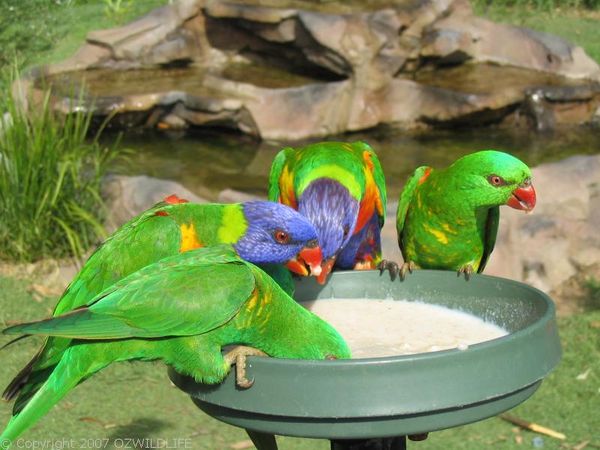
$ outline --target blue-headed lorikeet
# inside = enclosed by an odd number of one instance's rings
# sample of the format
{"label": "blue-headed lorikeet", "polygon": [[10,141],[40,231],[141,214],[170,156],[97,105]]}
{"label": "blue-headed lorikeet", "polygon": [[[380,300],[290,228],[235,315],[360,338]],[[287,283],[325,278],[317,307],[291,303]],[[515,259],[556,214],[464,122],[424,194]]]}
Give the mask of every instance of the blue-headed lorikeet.
{"label": "blue-headed lorikeet", "polygon": [[[289,272],[276,265],[284,264],[303,276],[309,274],[306,264],[319,272],[321,260],[321,250],[317,243],[317,235],[311,223],[303,216],[289,207],[272,202],[258,201],[236,204],[198,204],[190,203],[175,196],[171,196],[129,221],[114,233],[94,252],[70,284],[56,305],[53,315],[57,316],[87,304],[90,300],[122,278],[166,257],[201,247],[221,243],[230,243],[241,258],[254,263],[264,265],[264,269],[271,275],[289,292],[294,288]],[[18,373],[5,390],[3,396],[7,400],[14,399],[23,389],[22,398],[29,398],[49,374],[47,370],[58,363],[69,344],[69,339],[50,337],[29,363]]]}
{"label": "blue-headed lorikeet", "polygon": [[[191,376],[199,382],[211,384],[221,382],[228,373],[233,362],[243,367],[244,350],[223,356],[221,351],[224,346],[234,344],[248,345],[274,357],[307,359],[348,358],[350,354],[347,345],[335,329],[294,301],[262,270],[240,258],[229,245],[218,245],[212,247],[197,249],[165,258],[125,277],[92,298],[83,306],[73,311],[45,320],[14,326],[4,330],[6,334],[38,334],[64,339],[68,344],[55,365],[47,368],[44,379],[31,396],[20,398],[15,405],[12,418],[0,437],[4,449],[78,384],[114,361],[160,359],[182,374]],[[242,374],[237,383],[244,388],[252,385]]]}
{"label": "blue-headed lorikeet", "polygon": [[272,165],[269,181],[269,199],[291,206],[309,219],[316,228],[323,254],[323,270],[317,278],[322,284],[334,265],[342,269],[368,269],[377,267],[381,257],[380,230],[384,223],[386,206],[386,191],[384,175],[379,160],[370,146],[363,142],[346,143],[340,142],[322,142],[299,148],[284,148],[277,155]]}

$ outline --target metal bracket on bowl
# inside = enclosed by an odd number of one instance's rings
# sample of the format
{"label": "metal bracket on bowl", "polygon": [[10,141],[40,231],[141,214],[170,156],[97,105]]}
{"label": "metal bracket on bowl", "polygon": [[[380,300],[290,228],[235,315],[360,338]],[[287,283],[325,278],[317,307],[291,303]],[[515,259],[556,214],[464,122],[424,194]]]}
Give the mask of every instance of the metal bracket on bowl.
{"label": "metal bracket on bowl", "polygon": [[387,438],[377,438],[353,440],[331,440],[331,450],[406,450],[406,436],[397,436],[399,437]]}
{"label": "metal bracket on bowl", "polygon": [[[349,440],[331,440],[331,450],[406,450],[406,436],[397,436],[399,437],[387,438],[355,439]],[[257,431],[246,429],[247,433],[257,450],[279,450],[274,435]]]}

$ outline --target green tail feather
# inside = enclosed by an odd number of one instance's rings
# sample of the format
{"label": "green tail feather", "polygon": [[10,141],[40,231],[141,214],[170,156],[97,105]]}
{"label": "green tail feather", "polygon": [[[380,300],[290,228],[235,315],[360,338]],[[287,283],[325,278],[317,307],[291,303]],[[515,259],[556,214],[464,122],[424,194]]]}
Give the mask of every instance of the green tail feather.
{"label": "green tail feather", "polygon": [[39,321],[12,326],[3,330],[3,334],[39,334],[49,336],[56,336],[68,338],[95,339],[104,339],[128,335],[132,333],[132,328],[123,323],[109,316],[103,317],[84,308],[56,317]]}
{"label": "green tail feather", "polygon": [[[14,442],[22,433],[36,422],[44,415],[73,388],[82,380],[86,378],[92,371],[89,365],[81,364],[81,361],[75,361],[70,357],[66,357],[61,360],[47,380],[22,409],[16,414],[11,419],[0,437],[0,442],[5,449],[10,448],[5,444],[8,442]],[[73,355],[77,360],[77,353]]]}
{"label": "green tail feather", "polygon": [[48,379],[51,375],[56,366],[52,366],[44,369],[32,371],[29,375],[26,383],[21,388],[18,393],[18,396],[15,401],[13,407],[13,415],[20,413]]}

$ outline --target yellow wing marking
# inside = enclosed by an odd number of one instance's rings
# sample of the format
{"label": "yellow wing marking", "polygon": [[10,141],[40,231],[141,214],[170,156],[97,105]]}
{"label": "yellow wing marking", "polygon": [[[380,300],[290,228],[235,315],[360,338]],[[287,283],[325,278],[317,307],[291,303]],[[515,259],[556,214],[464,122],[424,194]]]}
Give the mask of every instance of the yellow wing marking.
{"label": "yellow wing marking", "polygon": [[438,242],[439,242],[443,244],[447,244],[448,242],[448,238],[446,234],[443,231],[437,230],[425,225],[424,227],[427,232],[433,235],[434,235]]}
{"label": "yellow wing marking", "polygon": [[194,224],[190,223],[189,225],[185,224],[181,224],[180,227],[181,237],[180,252],[183,252],[202,247],[201,243],[198,239]]}

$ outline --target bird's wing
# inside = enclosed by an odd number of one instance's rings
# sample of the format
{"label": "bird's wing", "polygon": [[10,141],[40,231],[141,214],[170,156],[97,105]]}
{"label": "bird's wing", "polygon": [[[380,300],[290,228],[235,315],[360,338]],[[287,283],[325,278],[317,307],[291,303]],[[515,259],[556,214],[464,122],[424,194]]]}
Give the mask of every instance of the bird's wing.
{"label": "bird's wing", "polygon": [[113,339],[137,337],[150,338],[203,334],[229,321],[252,295],[255,288],[255,278],[249,266],[241,260],[224,261],[209,254],[205,261],[200,261],[206,249],[198,249],[165,259],[133,274],[102,293],[91,305],[55,318],[14,326],[3,331],[7,334],[25,333],[85,339]]}
{"label": "bird's wing", "polygon": [[281,198],[280,184],[283,171],[285,165],[287,160],[286,155],[287,148],[284,148],[276,155],[273,161],[270,172],[269,179],[269,183],[268,198],[270,201],[279,202]]}
{"label": "bird's wing", "polygon": [[402,235],[404,228],[406,217],[410,206],[414,197],[415,192],[418,185],[424,182],[431,172],[433,168],[426,166],[422,166],[417,168],[411,177],[407,181],[400,196],[397,212],[396,221],[396,226],[398,238],[398,243],[403,256],[405,257],[404,249],[402,243]]}
{"label": "bird's wing", "polygon": [[376,210],[378,214],[381,228],[383,226],[385,219],[387,203],[387,193],[384,173],[380,162],[377,156],[373,150],[369,148],[368,151],[370,158],[369,159],[371,163],[369,166],[376,186],[378,194],[376,204]]}
{"label": "bird's wing", "polygon": [[261,264],[259,267],[283,289],[290,297],[294,297],[295,288],[295,284],[291,272],[284,266],[280,264]]}
{"label": "bird's wing", "polygon": [[67,288],[55,307],[53,315],[57,316],[86,304],[89,300],[121,278],[145,266],[177,252],[180,241],[180,233],[177,224],[167,216],[157,215],[168,204],[161,202],[125,224],[109,237],[91,256]]}
{"label": "bird's wing", "polygon": [[477,272],[482,273],[494,248],[499,225],[499,207],[496,206],[489,209],[487,219],[485,226],[484,243],[484,249],[480,263]]}

